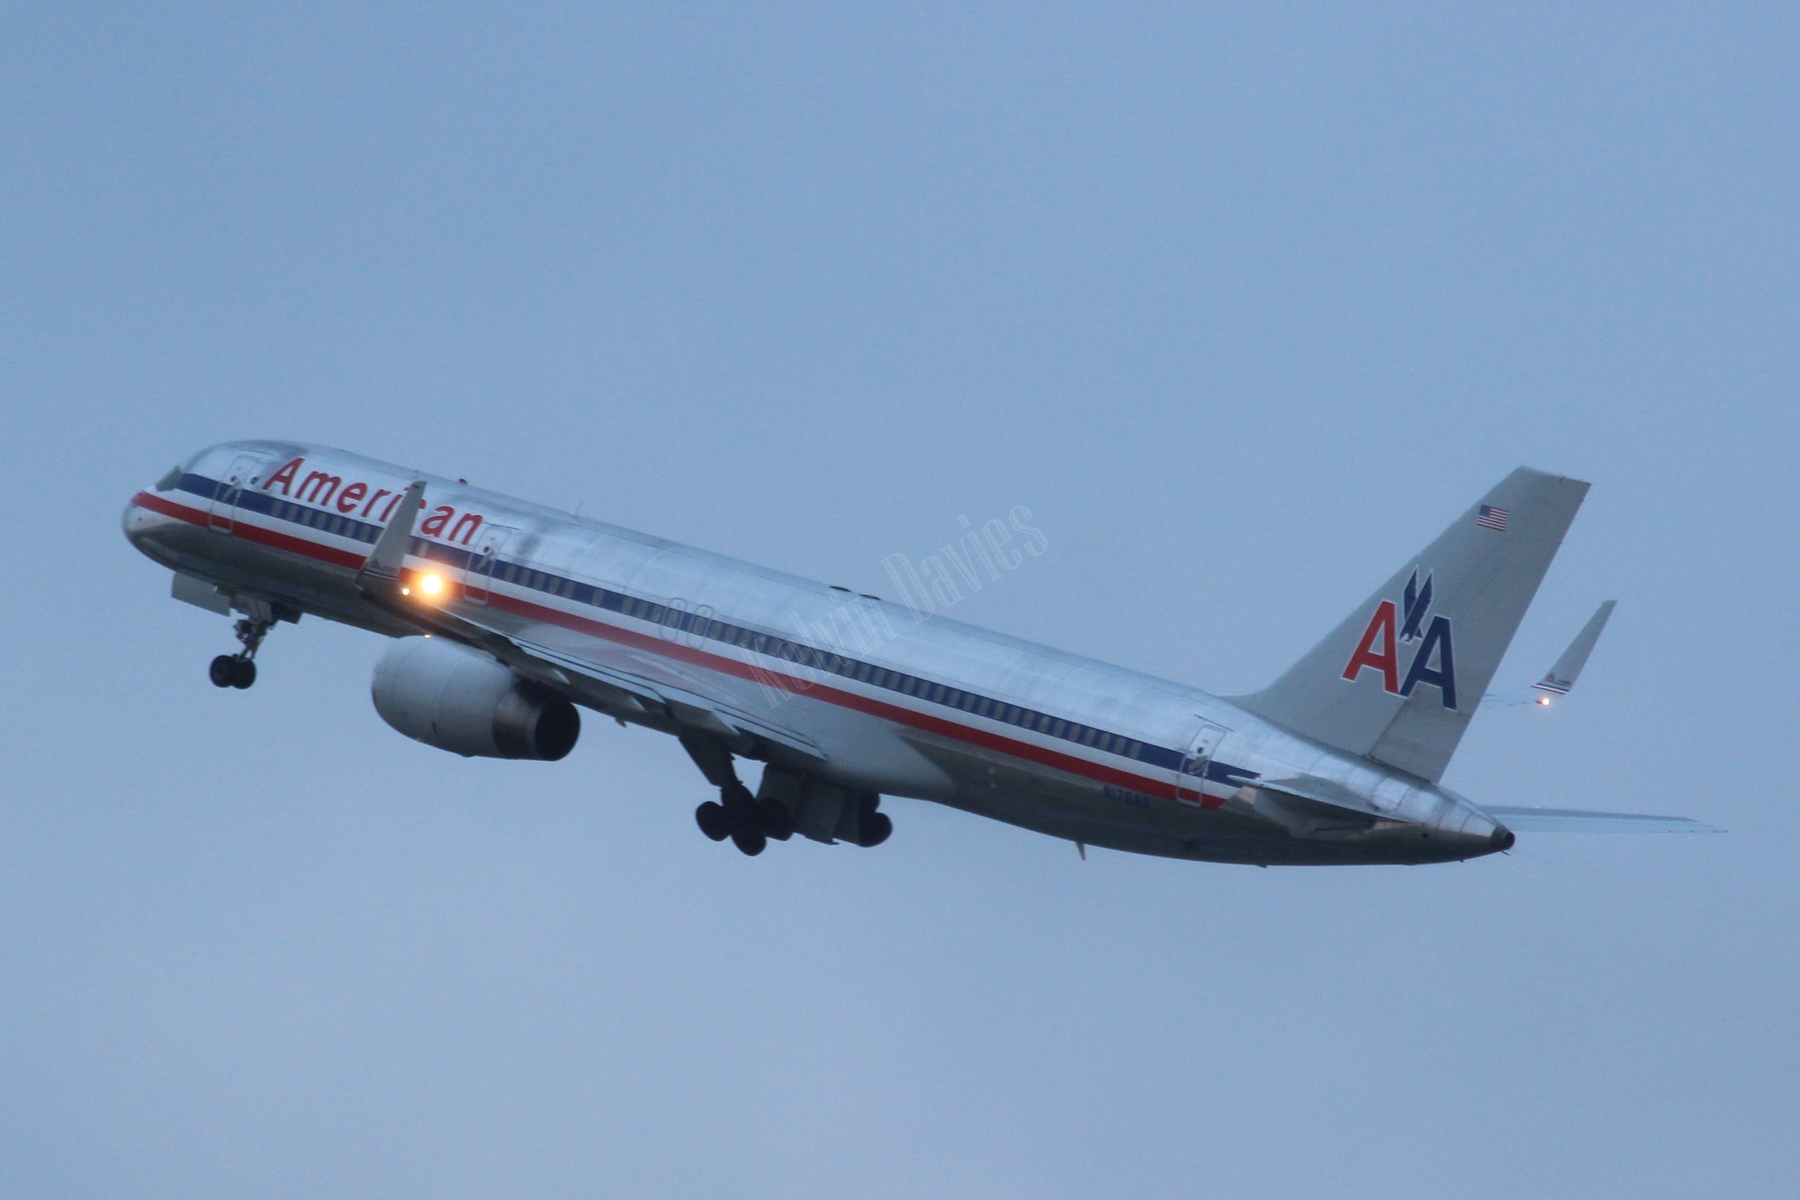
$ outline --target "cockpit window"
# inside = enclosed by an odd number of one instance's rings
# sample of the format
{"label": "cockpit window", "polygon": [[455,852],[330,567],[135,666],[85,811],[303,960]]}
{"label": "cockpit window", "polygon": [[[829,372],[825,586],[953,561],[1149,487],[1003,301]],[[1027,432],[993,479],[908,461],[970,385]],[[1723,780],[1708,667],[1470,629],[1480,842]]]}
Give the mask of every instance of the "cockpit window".
{"label": "cockpit window", "polygon": [[184,473],[181,465],[173,467],[155,483],[155,490],[159,492],[166,492],[172,490],[178,486]]}

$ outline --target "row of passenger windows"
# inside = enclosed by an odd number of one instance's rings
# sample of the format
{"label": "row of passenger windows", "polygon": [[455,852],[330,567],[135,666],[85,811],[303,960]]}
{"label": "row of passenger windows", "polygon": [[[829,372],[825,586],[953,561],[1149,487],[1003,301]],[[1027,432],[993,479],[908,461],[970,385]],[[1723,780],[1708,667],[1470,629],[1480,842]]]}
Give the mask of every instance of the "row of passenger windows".
{"label": "row of passenger windows", "polygon": [[566,598],[580,599],[585,603],[593,603],[592,596],[594,589],[578,584],[573,580],[556,577],[544,572],[520,567],[516,564],[507,563],[496,566],[493,574],[506,582],[516,582],[526,587]]}
{"label": "row of passenger windows", "polygon": [[[377,540],[380,531],[378,527],[350,518],[282,500],[271,500],[268,508],[276,518],[290,521],[330,534],[347,537],[372,544]],[[239,504],[248,507],[241,498]]]}
{"label": "row of passenger windows", "polygon": [[691,612],[684,611],[507,563],[494,571],[503,580],[614,611],[636,619],[752,651],[898,693],[1123,756],[1138,759],[1144,748],[1141,743],[1112,733],[830,653]]}
{"label": "row of passenger windows", "polygon": [[942,685],[688,612],[674,610],[643,600],[602,591],[597,604],[645,621],[747,649],[793,663],[966,712],[1135,759],[1142,754],[1143,744],[1118,735]]}
{"label": "row of passenger windows", "polygon": [[[654,624],[772,656],[793,663],[983,717],[1137,760],[1145,747],[1125,737],[907,675],[685,611],[674,609],[512,563],[497,563],[491,574],[502,581],[614,611]],[[272,504],[273,515],[326,532],[373,543],[379,535],[379,527],[277,499]],[[434,544],[415,537],[410,550],[418,557],[433,557]]]}

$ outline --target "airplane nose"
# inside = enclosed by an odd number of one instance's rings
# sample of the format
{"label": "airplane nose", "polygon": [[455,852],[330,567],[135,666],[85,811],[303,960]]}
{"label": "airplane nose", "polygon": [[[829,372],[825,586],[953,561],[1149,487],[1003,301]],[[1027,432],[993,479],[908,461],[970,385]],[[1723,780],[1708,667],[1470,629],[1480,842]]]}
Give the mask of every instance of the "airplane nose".
{"label": "airplane nose", "polygon": [[121,516],[121,525],[124,536],[135,546],[141,548],[144,535],[153,523],[152,515],[137,504],[135,498],[125,506]]}
{"label": "airplane nose", "polygon": [[158,535],[166,530],[173,522],[168,518],[162,516],[140,505],[135,498],[126,505],[121,517],[122,531],[127,540],[139,551],[155,559],[154,550],[159,540]]}

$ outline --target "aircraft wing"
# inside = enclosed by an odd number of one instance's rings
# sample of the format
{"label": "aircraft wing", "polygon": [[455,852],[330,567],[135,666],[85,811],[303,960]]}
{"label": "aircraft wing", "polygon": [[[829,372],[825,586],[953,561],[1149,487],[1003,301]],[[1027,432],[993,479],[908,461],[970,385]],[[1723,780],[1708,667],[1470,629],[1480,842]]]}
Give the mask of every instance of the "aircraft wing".
{"label": "aircraft wing", "polygon": [[1528,689],[1505,692],[1488,692],[1481,702],[1489,707],[1514,707],[1525,704],[1550,705],[1553,698],[1567,695],[1572,689],[1616,606],[1616,600],[1605,600],[1576,637],[1542,678]]}
{"label": "aircraft wing", "polygon": [[1554,695],[1566,695],[1573,687],[1592,650],[1616,606],[1616,600],[1605,600],[1574,640],[1540,681],[1532,686],[1537,690]]}
{"label": "aircraft wing", "polygon": [[1590,832],[1613,833],[1638,832],[1704,832],[1723,833],[1723,829],[1705,823],[1681,817],[1580,810],[1527,807],[1483,806],[1482,811],[1516,832]]}
{"label": "aircraft wing", "polygon": [[646,713],[663,715],[683,726],[718,735],[730,743],[758,739],[778,744],[820,762],[828,757],[815,741],[787,725],[708,692],[705,680],[662,660],[592,638],[582,638],[580,648],[555,646],[500,631],[476,621],[439,614],[445,634],[479,647],[521,674],[587,705],[619,715]]}
{"label": "aircraft wing", "polygon": [[357,577],[362,594],[417,625],[483,650],[521,674],[583,704],[620,717],[651,713],[686,727],[711,733],[743,750],[760,739],[823,762],[827,755],[813,740],[786,725],[709,693],[707,678],[659,656],[643,655],[595,637],[582,637],[565,645],[548,644],[566,632],[549,625],[537,627],[541,636],[529,639],[503,631],[473,617],[404,602],[408,592],[399,578],[415,519],[423,504],[424,481],[415,481],[407,488],[392,520],[381,534]]}
{"label": "aircraft wing", "polygon": [[519,672],[566,693],[600,692],[594,697],[595,707],[665,713],[679,724],[717,734],[730,741],[745,737],[772,741],[820,762],[827,757],[817,743],[789,726],[756,713],[743,706],[706,693],[705,681],[658,659],[593,639],[584,639],[578,653],[510,635],[469,622],[463,622],[488,635],[478,643]]}

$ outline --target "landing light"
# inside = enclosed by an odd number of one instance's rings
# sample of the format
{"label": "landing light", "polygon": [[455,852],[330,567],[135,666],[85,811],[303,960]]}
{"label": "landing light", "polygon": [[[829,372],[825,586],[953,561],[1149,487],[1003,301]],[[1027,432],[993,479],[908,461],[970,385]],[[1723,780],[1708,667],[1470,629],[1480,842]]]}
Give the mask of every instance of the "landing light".
{"label": "landing light", "polygon": [[427,595],[435,596],[442,590],[443,582],[441,578],[434,574],[428,574],[423,577],[420,584],[421,588]]}
{"label": "landing light", "polygon": [[1547,696],[1543,696],[1538,699],[1537,702],[1540,706],[1547,706],[1551,704],[1551,698]]}

